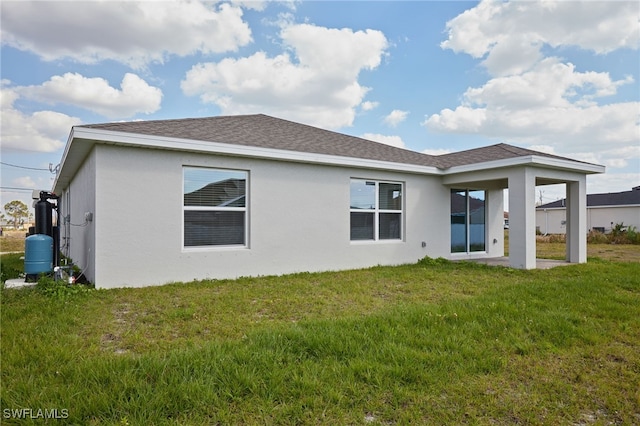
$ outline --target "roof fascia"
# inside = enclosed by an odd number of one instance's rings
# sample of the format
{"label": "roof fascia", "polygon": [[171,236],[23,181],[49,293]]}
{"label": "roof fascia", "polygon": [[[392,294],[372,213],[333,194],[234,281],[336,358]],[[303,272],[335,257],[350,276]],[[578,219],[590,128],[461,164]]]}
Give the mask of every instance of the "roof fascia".
{"label": "roof fascia", "polygon": [[[596,205],[598,206],[588,205],[585,207],[588,209],[601,209],[622,208],[640,208],[640,204],[631,204],[627,205],[623,204],[613,204],[611,205]],[[551,207],[537,206],[536,209],[537,211],[556,210],[565,210],[567,206],[561,207]]]}
{"label": "roof fascia", "polygon": [[640,208],[640,204],[610,204],[608,205],[603,205],[591,206],[587,205],[587,208],[597,209],[612,208]]}
{"label": "roof fascia", "polygon": [[605,166],[594,164],[579,162],[567,159],[567,160],[535,155],[529,155],[508,159],[504,159],[458,166],[454,166],[446,169],[444,174],[454,174],[509,167],[530,165],[548,168],[566,170],[588,174],[605,173]]}
{"label": "roof fascia", "polygon": [[70,155],[73,142],[76,137],[76,127],[72,127],[60,162],[60,168],[55,177],[52,187],[52,192],[56,194],[67,186],[71,178],[75,173],[86,156],[89,153],[93,146],[87,146],[85,151],[76,156],[72,159]]}
{"label": "roof fascia", "polygon": [[221,142],[214,142],[122,132],[108,131],[96,129],[78,127],[73,130],[70,140],[81,139],[98,143],[115,144],[139,147],[226,155],[308,163],[376,169],[422,174],[441,175],[442,171],[435,167],[383,161],[303,152],[232,144]]}

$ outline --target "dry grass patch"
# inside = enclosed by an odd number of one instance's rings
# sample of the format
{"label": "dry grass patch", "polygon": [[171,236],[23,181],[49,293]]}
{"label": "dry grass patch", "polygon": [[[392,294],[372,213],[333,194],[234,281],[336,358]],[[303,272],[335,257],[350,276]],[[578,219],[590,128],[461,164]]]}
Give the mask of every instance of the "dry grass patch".
{"label": "dry grass patch", "polygon": [[4,253],[13,252],[24,252],[25,248],[25,239],[26,231],[22,230],[17,231],[13,230],[4,230],[3,234],[0,238],[0,252]]}
{"label": "dry grass patch", "polygon": [[[608,244],[610,243],[595,244],[589,243],[587,246],[587,258],[597,258],[610,261],[631,262],[640,262],[640,245],[636,244]],[[564,236],[536,236],[536,257],[542,259],[550,259],[563,260],[566,256],[566,244],[564,241]],[[505,230],[505,255],[508,255],[509,247],[509,233]]]}

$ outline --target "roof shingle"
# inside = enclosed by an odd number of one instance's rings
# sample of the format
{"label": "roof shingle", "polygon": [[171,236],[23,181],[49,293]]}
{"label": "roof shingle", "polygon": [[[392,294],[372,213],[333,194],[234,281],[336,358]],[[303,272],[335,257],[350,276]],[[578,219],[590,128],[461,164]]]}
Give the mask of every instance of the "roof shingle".
{"label": "roof shingle", "polygon": [[534,155],[572,161],[574,160],[504,144],[500,144],[437,156],[429,155],[323,129],[261,114],[254,115],[222,116],[213,117],[110,123],[86,125],[80,127],[120,132],[230,144],[356,158],[434,167],[442,169],[458,166]]}

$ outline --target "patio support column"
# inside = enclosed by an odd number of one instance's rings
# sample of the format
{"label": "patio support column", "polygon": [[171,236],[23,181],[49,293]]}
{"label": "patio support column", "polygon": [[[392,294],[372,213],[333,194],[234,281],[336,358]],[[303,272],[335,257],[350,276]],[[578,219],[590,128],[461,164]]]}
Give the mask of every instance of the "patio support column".
{"label": "patio support column", "polygon": [[567,201],[566,210],[566,217],[567,221],[566,232],[566,260],[572,263],[585,263],[587,260],[587,251],[586,236],[587,232],[586,215],[586,176],[582,175],[578,181],[567,182],[566,187],[566,197]]}
{"label": "patio support column", "polygon": [[535,179],[534,169],[524,167],[513,170],[508,179],[509,197],[509,263],[511,267],[522,269],[536,269],[535,200]]}

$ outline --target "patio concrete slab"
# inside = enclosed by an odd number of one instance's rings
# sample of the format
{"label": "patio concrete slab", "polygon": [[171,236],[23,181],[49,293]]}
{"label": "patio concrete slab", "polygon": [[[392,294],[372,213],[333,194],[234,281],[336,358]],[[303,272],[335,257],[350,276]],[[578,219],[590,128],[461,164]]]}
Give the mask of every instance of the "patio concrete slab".
{"label": "patio concrete slab", "polygon": [[[566,266],[574,264],[563,260],[541,259],[536,259],[536,269],[549,269],[560,266]],[[509,257],[501,257],[497,258],[473,259],[465,260],[467,261],[484,264],[491,266],[497,266],[510,267],[509,261]]]}
{"label": "patio concrete slab", "polygon": [[27,282],[26,283],[24,278],[20,278],[22,279],[10,279],[5,281],[5,288],[11,288],[15,289],[27,287],[32,287],[36,285],[36,283]]}

